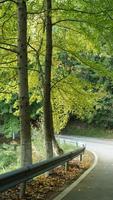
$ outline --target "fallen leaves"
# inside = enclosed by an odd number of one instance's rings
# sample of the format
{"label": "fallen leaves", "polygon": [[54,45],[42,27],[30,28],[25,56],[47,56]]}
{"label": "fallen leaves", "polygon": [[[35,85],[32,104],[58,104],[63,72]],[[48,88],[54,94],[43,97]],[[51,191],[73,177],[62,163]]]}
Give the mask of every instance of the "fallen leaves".
{"label": "fallen leaves", "polygon": [[84,157],[82,162],[79,161],[79,159],[73,159],[73,160],[69,162],[68,170],[66,172],[64,166],[61,166],[54,169],[52,175],[49,176],[43,175],[34,179],[33,180],[28,182],[27,184],[25,197],[20,199],[19,196],[19,186],[9,190],[5,192],[0,194],[0,200],[49,200],[51,199],[65,188],[74,181],[91,165],[93,158],[91,153],[86,153],[85,152]]}

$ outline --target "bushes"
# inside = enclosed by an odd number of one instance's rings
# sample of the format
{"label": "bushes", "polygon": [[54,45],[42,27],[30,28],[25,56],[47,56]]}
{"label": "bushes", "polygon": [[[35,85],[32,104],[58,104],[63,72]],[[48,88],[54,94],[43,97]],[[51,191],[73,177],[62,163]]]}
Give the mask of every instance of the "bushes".
{"label": "bushes", "polygon": [[0,173],[2,173],[16,169],[19,165],[19,159],[20,161],[19,157],[20,158],[19,154],[19,150],[18,146],[16,151],[14,151],[14,145],[4,144],[0,144]]}

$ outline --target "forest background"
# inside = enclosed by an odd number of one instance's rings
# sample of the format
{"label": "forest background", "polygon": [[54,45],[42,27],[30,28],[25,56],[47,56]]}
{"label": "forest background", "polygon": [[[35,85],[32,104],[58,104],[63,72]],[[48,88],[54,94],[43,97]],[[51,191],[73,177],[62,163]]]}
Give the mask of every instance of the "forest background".
{"label": "forest background", "polygon": [[[76,121],[75,134],[77,123],[84,123],[88,126],[93,127],[99,127],[101,130],[106,129],[112,132],[113,124],[113,43],[113,4],[112,0],[61,0],[43,0],[28,0],[1,0],[0,3],[0,134],[1,140],[0,149],[1,147],[0,158],[2,161],[0,167],[1,172],[7,171],[7,167],[11,170],[17,167],[24,166],[32,163],[34,148],[38,147],[38,156],[41,155],[40,149],[43,148],[42,143],[45,143],[45,158],[48,159],[54,156],[54,152],[61,155],[63,151],[56,140],[55,135],[60,133],[66,126],[72,120]],[[17,139],[17,144],[11,143],[12,139]],[[42,142],[39,146],[40,140]]]}

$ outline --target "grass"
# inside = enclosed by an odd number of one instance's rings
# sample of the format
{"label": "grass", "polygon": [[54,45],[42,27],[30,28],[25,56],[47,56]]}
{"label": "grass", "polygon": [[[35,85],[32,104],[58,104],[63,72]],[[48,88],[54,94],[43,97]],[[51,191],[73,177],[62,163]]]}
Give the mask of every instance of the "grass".
{"label": "grass", "polygon": [[[46,159],[46,155],[44,141],[44,134],[40,131],[38,131],[34,130],[33,133],[33,141],[32,141],[34,153],[33,154],[33,160],[34,162],[38,162],[42,160]],[[63,149],[64,153],[65,153],[75,150],[77,148],[76,145],[74,145],[67,143],[63,143],[59,141],[61,140],[58,140],[58,142],[59,146]]]}
{"label": "grass", "polygon": [[[0,145],[0,174],[8,172],[16,169],[20,167],[20,146],[18,145],[15,151],[14,146],[13,144],[7,144],[3,143],[1,144]],[[40,131],[32,130],[33,135],[32,140],[32,147],[33,153],[32,151],[33,159],[33,163],[40,162],[42,160],[46,159],[46,155],[44,141],[44,136]],[[67,144],[68,143],[63,144],[58,141],[61,147],[64,151],[64,153],[75,150],[76,149],[75,145]]]}
{"label": "grass", "polygon": [[60,140],[58,140],[58,142],[61,148],[63,149],[64,153],[67,153],[75,150],[79,147],[77,146],[75,145],[77,144],[73,145],[75,144],[70,144],[65,142],[65,143],[60,142]]}
{"label": "grass", "polygon": [[71,122],[66,126],[66,128],[60,133],[66,135],[80,136],[93,137],[98,138],[113,139],[113,130],[104,129],[96,127],[93,127],[89,125],[90,126],[77,126],[77,123]]}
{"label": "grass", "polygon": [[[72,122],[67,125],[67,126],[62,132],[62,134],[69,135],[79,136],[83,136],[99,138],[113,139],[113,130],[108,130],[85,125],[80,123],[78,124],[74,122]],[[1,144],[0,147],[0,161],[1,159],[0,168],[0,173],[2,173],[13,170],[19,167],[20,163],[19,162],[20,154],[19,145],[16,152],[15,150],[14,152],[14,146],[5,144]],[[45,159],[45,151],[44,140],[44,136],[41,132],[37,132],[36,130],[34,131],[33,132],[33,136],[32,140],[33,146],[33,163],[38,162],[44,159]],[[59,144],[64,151],[64,153],[75,150],[77,148],[76,145],[74,145],[66,143],[61,143],[58,140]]]}
{"label": "grass", "polygon": [[14,170],[18,168],[19,168],[20,164],[20,150],[19,146],[15,149],[17,150],[15,150],[13,145],[9,144],[11,145],[7,144],[3,143],[4,144],[0,144],[0,174],[2,173],[6,173],[6,172]]}

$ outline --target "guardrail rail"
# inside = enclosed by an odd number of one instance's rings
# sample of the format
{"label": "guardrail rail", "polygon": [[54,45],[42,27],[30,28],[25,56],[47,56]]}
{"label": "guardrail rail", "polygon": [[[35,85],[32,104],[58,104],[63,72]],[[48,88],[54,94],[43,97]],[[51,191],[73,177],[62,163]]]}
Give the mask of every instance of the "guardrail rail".
{"label": "guardrail rail", "polygon": [[78,149],[69,153],[64,154],[64,155],[53,158],[49,160],[45,160],[35,164],[30,165],[26,167],[15,170],[4,174],[0,175],[0,192],[2,192],[11,188],[19,184],[27,181],[48,171],[54,169],[54,168],[64,164],[65,163],[71,160],[76,157],[80,156],[84,153],[85,149],[85,147],[82,147]]}

